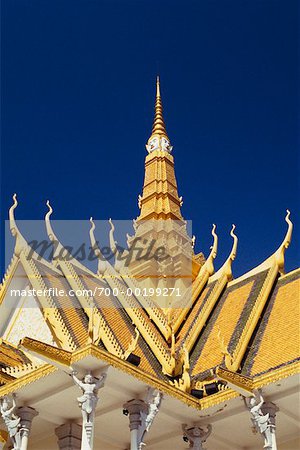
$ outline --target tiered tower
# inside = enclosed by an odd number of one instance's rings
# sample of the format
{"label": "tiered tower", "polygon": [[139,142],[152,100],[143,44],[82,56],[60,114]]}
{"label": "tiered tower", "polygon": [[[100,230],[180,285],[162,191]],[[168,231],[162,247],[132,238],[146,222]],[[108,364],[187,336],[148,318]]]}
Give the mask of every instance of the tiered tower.
{"label": "tiered tower", "polygon": [[[200,264],[196,263],[193,247],[193,241],[187,231],[187,223],[183,218],[181,211],[182,197],[179,197],[174,167],[174,159],[171,153],[172,148],[164,120],[159,77],[157,77],[156,88],[156,96],[154,120],[151,135],[148,140],[146,147],[148,154],[145,161],[145,174],[143,192],[139,199],[140,214],[134,224],[135,228],[135,235],[128,241],[131,246],[134,240],[139,240],[139,244],[146,249],[153,244],[152,256],[159,247],[158,253],[160,257],[142,260],[133,260],[130,266],[130,272],[146,286],[155,288],[174,287],[179,297],[191,286],[195,264],[199,271]],[[168,297],[160,303],[164,307],[170,306]]]}

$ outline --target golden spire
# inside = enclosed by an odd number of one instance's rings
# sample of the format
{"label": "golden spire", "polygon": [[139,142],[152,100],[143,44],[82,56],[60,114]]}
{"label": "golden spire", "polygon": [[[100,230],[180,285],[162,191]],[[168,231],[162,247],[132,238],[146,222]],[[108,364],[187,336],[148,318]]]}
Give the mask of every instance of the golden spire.
{"label": "golden spire", "polygon": [[152,133],[147,143],[146,148],[150,154],[153,150],[162,150],[171,153],[172,149],[168,135],[166,129],[163,117],[163,110],[161,97],[160,90],[160,82],[159,77],[157,77],[156,86],[156,91],[155,112],[152,130]]}
{"label": "golden spire", "polygon": [[183,220],[181,213],[182,198],[178,194],[177,185],[174,168],[174,160],[171,153],[172,149],[166,131],[162,113],[162,105],[160,91],[159,77],[157,77],[157,88],[155,108],[155,114],[152,133],[146,146],[148,153],[145,163],[145,175],[143,193],[139,198],[138,202],[141,213],[137,220],[138,221],[161,218],[166,219],[170,218],[181,221]]}
{"label": "golden spire", "polygon": [[166,130],[166,129],[163,117],[163,109],[160,91],[160,83],[159,76],[157,76],[156,87],[156,96],[155,109],[155,113],[153,125],[152,130],[152,134],[151,138],[154,135],[164,136],[165,137],[169,140]]}

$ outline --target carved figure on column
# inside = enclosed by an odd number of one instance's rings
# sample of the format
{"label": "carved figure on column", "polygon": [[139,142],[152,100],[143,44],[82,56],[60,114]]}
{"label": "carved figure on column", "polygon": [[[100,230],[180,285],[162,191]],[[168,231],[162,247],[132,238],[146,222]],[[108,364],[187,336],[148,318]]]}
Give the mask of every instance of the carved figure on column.
{"label": "carved figure on column", "polygon": [[6,426],[8,433],[13,444],[13,449],[19,450],[21,443],[20,428],[20,424],[21,418],[17,416],[15,412],[16,408],[15,394],[10,398],[6,396],[0,400],[0,407],[1,415]]}
{"label": "carved figure on column", "polygon": [[189,448],[192,448],[198,450],[204,450],[202,444],[206,442],[207,439],[210,435],[212,431],[212,427],[210,424],[206,426],[206,429],[197,426],[188,428],[187,425],[182,425],[182,429],[184,433],[184,440],[188,442],[189,442]]}
{"label": "carved figure on column", "polygon": [[158,389],[149,388],[147,393],[146,404],[148,405],[148,409],[146,413],[142,413],[142,421],[140,429],[139,443],[139,450],[141,450],[143,445],[145,445],[143,441],[146,434],[150,429],[153,423],[155,418],[159,411],[161,404],[163,395]]}
{"label": "carved figure on column", "polygon": [[263,410],[264,401],[263,397],[260,392],[256,392],[255,396],[245,399],[245,402],[249,410],[251,415],[251,419],[256,430],[261,434],[264,439],[264,449],[272,450],[276,450],[275,429],[275,425],[271,419],[269,413],[264,414]]}
{"label": "carved figure on column", "polygon": [[76,377],[77,371],[72,371],[71,375],[75,384],[83,391],[83,395],[77,398],[82,414],[83,423],[82,424],[82,435],[81,450],[93,450],[94,430],[94,418],[96,406],[99,399],[98,396],[98,390],[103,387],[107,374],[105,373],[101,374],[99,379],[93,377],[91,373],[87,373],[82,381]]}
{"label": "carved figure on column", "polygon": [[94,378],[90,373],[85,376],[83,382],[76,377],[77,371],[72,371],[71,375],[76,385],[83,391],[83,395],[77,398],[80,407],[82,411],[83,419],[86,423],[91,421],[91,415],[94,411],[96,407],[99,398],[97,394],[99,389],[103,387],[107,374],[105,373],[101,375],[99,379]]}

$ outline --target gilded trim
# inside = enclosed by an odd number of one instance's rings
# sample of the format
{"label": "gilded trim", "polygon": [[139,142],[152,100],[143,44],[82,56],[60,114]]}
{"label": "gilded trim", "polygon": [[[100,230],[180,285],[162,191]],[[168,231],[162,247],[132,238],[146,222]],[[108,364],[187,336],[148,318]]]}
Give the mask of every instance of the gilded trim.
{"label": "gilded trim", "polygon": [[0,398],[10,394],[19,390],[25,386],[34,382],[49,375],[57,370],[57,369],[49,364],[46,364],[23,376],[16,380],[12,381],[8,383],[4,386],[0,387]]}
{"label": "gilded trim", "polygon": [[33,352],[40,356],[45,356],[50,359],[54,361],[64,365],[69,366],[71,362],[72,353],[68,351],[58,348],[31,338],[25,337],[20,344],[26,351]]}

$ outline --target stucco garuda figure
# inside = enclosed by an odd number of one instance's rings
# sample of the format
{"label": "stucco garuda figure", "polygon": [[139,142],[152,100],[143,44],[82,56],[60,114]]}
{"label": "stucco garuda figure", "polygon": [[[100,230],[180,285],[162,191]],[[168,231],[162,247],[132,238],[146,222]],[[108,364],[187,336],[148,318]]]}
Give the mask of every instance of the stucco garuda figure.
{"label": "stucco garuda figure", "polygon": [[83,392],[83,395],[77,398],[80,409],[81,407],[84,422],[87,423],[92,422],[92,416],[97,404],[98,400],[98,390],[103,386],[106,377],[106,373],[102,374],[99,379],[94,378],[91,374],[87,374],[82,381],[76,377],[77,371],[72,371],[71,375],[76,385],[78,385]]}
{"label": "stucco garuda figure", "polygon": [[6,426],[11,440],[13,444],[13,449],[20,449],[20,432],[19,434],[20,426],[20,418],[15,414],[16,406],[15,395],[10,399],[6,396],[0,400],[0,409],[1,415]]}
{"label": "stucco garuda figure", "polygon": [[275,425],[270,422],[270,418],[269,413],[265,414],[263,413],[262,409],[261,409],[264,403],[264,400],[260,392],[257,392],[256,395],[248,399],[248,407],[250,411],[252,421],[255,427],[259,432],[262,436],[264,440],[264,448],[272,450],[277,448],[274,446],[275,430]]}

